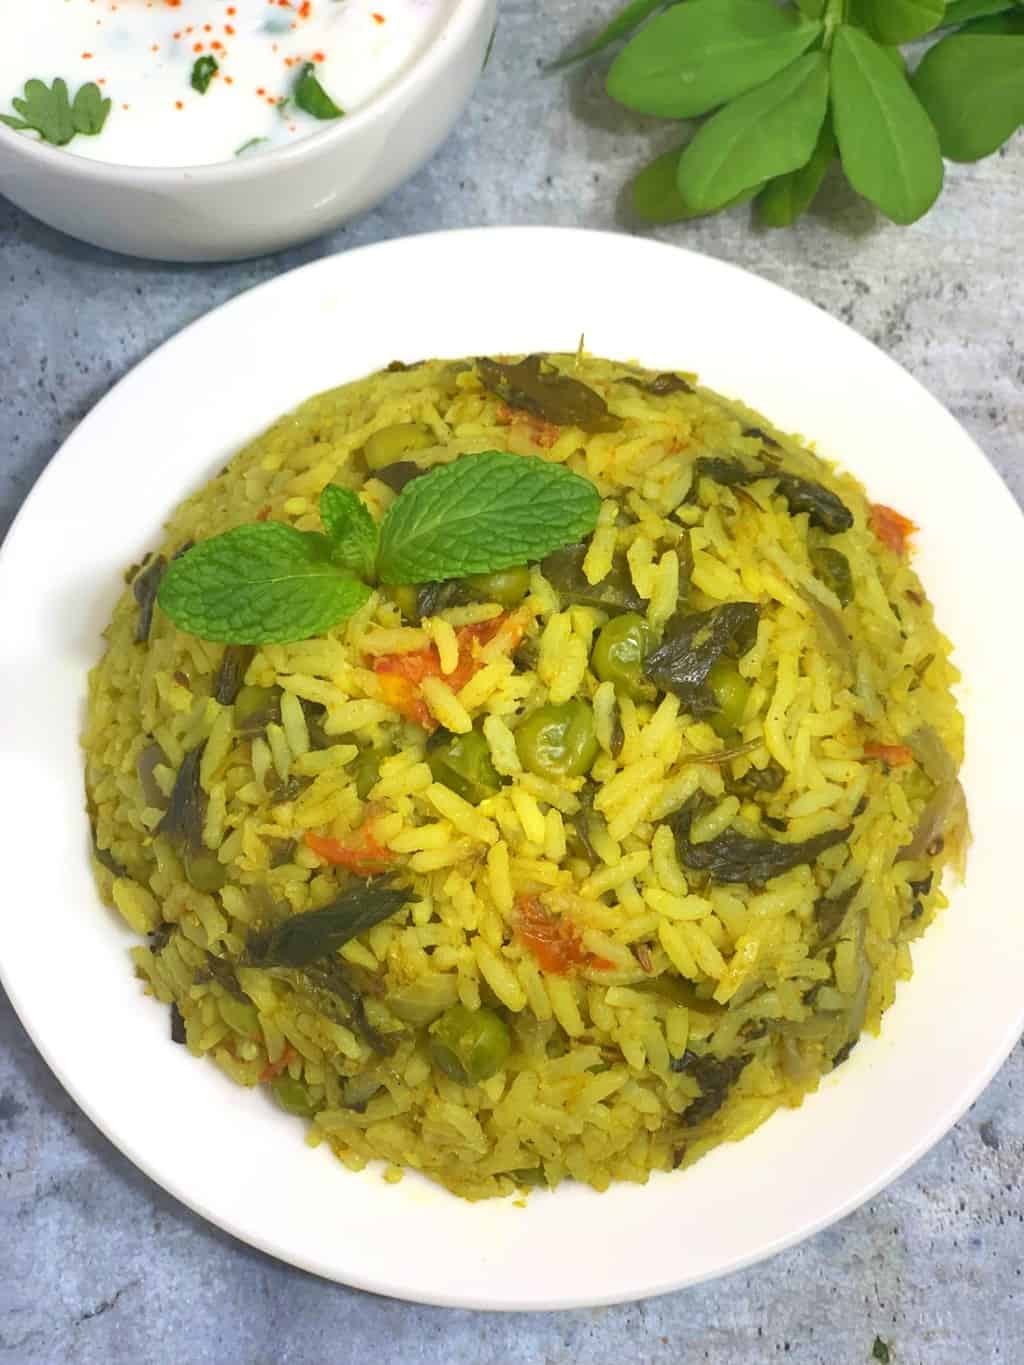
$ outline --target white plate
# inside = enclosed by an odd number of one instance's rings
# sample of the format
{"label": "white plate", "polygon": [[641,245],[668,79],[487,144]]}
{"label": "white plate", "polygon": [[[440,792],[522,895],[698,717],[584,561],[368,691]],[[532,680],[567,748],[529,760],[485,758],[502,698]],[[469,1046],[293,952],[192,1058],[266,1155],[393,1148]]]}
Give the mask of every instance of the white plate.
{"label": "white plate", "polygon": [[[818,309],[724,263],[627,237],[540,228],[454,233],[397,241],[321,261],[249,292],[188,329],[121,381],[74,433],[38,483],[9,537],[0,564],[4,625],[0,694],[7,857],[0,940],[3,981],[36,1044],[76,1101],[130,1159],[194,1210],[251,1244],[318,1274],[386,1294],[440,1304],[509,1309],[565,1307],[621,1301],[666,1291],[749,1264],[842,1216],[891,1180],[942,1136],[992,1076],[1024,1026],[1024,922],[1017,895],[1024,732],[1013,718],[1024,658],[1017,608],[1024,585],[1024,525],[1007,490],[957,423],[890,359]],[[594,354],[699,371],[707,384],[740,397],[848,465],[872,494],[920,523],[920,568],[964,673],[969,740],[965,779],[976,836],[967,884],[915,952],[915,979],[901,988],[878,1041],[866,1041],[800,1110],[780,1114],[744,1142],[717,1150],[691,1170],[596,1194],[580,1186],[532,1196],[525,1211],[509,1201],[467,1204],[412,1175],[393,1188],[372,1173],[349,1174],[325,1152],[306,1149],[298,1124],[169,1043],[167,1013],[142,998],[125,953],[132,936],[100,905],[90,877],[78,745],[86,682],[124,567],[152,543],[166,513],[246,439],[307,396],[397,359],[575,347],[582,332]]]}

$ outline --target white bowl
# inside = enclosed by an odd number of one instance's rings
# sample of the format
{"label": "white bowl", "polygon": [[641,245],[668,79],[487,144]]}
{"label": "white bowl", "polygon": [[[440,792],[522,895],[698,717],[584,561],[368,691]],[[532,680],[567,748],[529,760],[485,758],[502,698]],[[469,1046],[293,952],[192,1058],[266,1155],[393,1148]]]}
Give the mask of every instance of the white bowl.
{"label": "white bowl", "polygon": [[196,167],[152,168],[115,165],[84,158],[0,126],[0,192],[26,212],[75,238],[133,256],[191,262],[239,259],[275,251],[319,236],[373,206],[421,167],[451,131],[480,74],[496,20],[497,0],[451,0],[448,16],[418,58],[373,100],[341,121],[285,147],[240,160]]}
{"label": "white bowl", "polygon": [[[426,1302],[509,1309],[565,1307],[640,1298],[733,1270],[794,1242],[855,1208],[938,1141],[991,1077],[1024,1025],[1024,919],[1017,898],[1024,730],[1013,718],[1024,645],[1013,608],[1024,588],[1024,534],[1019,509],[981,453],[950,415],[894,362],[820,309],[719,261],[625,236],[549,229],[493,229],[417,237],[344,253],[280,277],[218,309],[167,344],[120,383],[70,437],[29,498],[0,555],[4,623],[0,659],[0,829],[5,847],[0,970],[15,1007],[49,1064],[86,1112],[137,1165],[205,1217],[280,1258],[356,1286]],[[135,936],[100,904],[90,872],[78,741],[87,677],[127,565],[153,545],[170,508],[220,468],[233,450],[308,396],[398,359],[576,348],[581,331],[593,353],[700,372],[708,385],[747,400],[786,428],[804,432],[859,477],[872,495],[920,524],[918,566],[963,673],[968,752],[963,774],[976,836],[965,885],[914,949],[915,977],[901,986],[878,1039],[868,1038],[799,1110],[780,1112],[744,1141],[719,1148],[691,1168],[599,1194],[577,1184],[531,1195],[525,1210],[509,1199],[467,1204],[413,1173],[390,1187],[377,1170],[349,1173],[326,1150],[305,1148],[300,1123],[169,1042],[167,1011],[144,998],[125,951]],[[401,325],[378,303],[383,290],[403,300]],[[297,315],[286,346],[267,345]],[[487,281],[497,305],[480,306]]]}

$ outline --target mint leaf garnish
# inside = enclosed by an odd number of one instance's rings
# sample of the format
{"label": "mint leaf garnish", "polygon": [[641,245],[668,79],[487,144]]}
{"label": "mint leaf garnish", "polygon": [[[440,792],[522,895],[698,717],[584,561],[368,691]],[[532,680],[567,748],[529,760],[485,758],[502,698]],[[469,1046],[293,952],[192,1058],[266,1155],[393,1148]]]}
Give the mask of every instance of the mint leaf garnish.
{"label": "mint leaf garnish", "polygon": [[202,95],[206,93],[214,76],[219,69],[218,61],[211,55],[207,54],[197,59],[192,68],[190,83],[193,89]]}
{"label": "mint leaf garnish", "polygon": [[320,496],[320,513],[325,533],[303,531],[272,520],[242,525],[200,543],[168,564],[156,602],[179,628],[209,641],[253,645],[290,642],[318,635],[364,606],[372,591],[362,579],[376,577],[388,584],[417,584],[522,566],[590,533],[596,525],[601,500],[593,484],[559,465],[535,458],[490,451],[470,455],[427,473],[405,487],[378,526],[355,492],[329,483]]}
{"label": "mint leaf garnish", "polygon": [[13,99],[12,104],[18,116],[0,115],[0,122],[14,129],[36,131],[44,141],[56,146],[66,146],[77,134],[96,135],[101,132],[111,108],[111,99],[103,98],[98,86],[91,82],[81,86],[72,104],[65,80],[57,77],[49,88],[42,80],[33,79],[26,82],[23,97]]}
{"label": "mint leaf garnish", "polygon": [[593,484],[561,466],[536,458],[489,451],[465,456],[409,483],[388,511],[381,526],[378,576],[386,584],[405,584],[442,580],[526,564],[590,533],[596,525],[601,500]]}
{"label": "mint leaf garnish", "polygon": [[379,538],[379,530],[370,513],[353,491],[329,483],[321,493],[319,507],[320,515],[331,546],[331,551],[334,562],[364,576],[372,574],[376,560]]}
{"label": "mint leaf garnish", "polygon": [[318,80],[314,63],[306,62],[301,67],[293,89],[294,102],[302,110],[320,120],[336,119],[344,116],[344,111],[332,100]]}
{"label": "mint leaf garnish", "polygon": [[371,595],[368,587],[334,562],[330,539],[317,533],[303,532],[282,523],[270,521],[239,526],[200,543],[169,565],[158,595],[158,604],[178,627],[209,641],[237,644],[285,643],[316,636],[359,609]]}

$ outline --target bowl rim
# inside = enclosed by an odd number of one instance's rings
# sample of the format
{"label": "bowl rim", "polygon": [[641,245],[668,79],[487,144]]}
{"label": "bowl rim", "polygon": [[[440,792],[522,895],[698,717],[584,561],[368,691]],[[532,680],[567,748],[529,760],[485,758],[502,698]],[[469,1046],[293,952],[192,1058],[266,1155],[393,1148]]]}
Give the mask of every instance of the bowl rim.
{"label": "bowl rim", "polygon": [[157,167],[94,160],[26,136],[0,123],[0,149],[24,158],[30,165],[74,180],[158,190],[246,181],[315,159],[319,153],[358,137],[362,129],[427,88],[442,72],[449,50],[464,40],[481,13],[489,8],[493,0],[445,0],[448,12],[437,31],[405,68],[364,106],[321,129],[256,157],[225,160],[209,163]]}

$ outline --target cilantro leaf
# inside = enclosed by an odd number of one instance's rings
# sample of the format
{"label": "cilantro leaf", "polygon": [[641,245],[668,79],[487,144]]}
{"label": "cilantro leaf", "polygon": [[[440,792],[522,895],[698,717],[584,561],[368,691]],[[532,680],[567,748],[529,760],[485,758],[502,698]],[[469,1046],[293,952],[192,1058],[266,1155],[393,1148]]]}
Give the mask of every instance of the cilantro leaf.
{"label": "cilantro leaf", "polygon": [[381,527],[378,573],[382,583],[394,584],[436,581],[523,565],[590,533],[596,524],[601,499],[592,483],[559,465],[534,457],[524,457],[496,451],[467,455],[411,482],[387,511]]}
{"label": "cilantro leaf", "polygon": [[49,87],[41,80],[33,79],[26,82],[23,97],[13,99],[12,104],[18,116],[0,115],[0,122],[17,130],[37,131],[42,140],[56,146],[66,146],[77,134],[96,135],[101,132],[111,108],[111,100],[103,98],[98,86],[91,82],[82,86],[71,103],[66,82],[58,77]]}
{"label": "cilantro leaf", "polygon": [[316,75],[316,68],[313,62],[306,62],[301,66],[293,91],[294,102],[301,109],[319,120],[329,120],[344,117],[344,110],[337,106],[323,88]]}
{"label": "cilantro leaf", "polygon": [[233,644],[286,643],[321,633],[359,609],[370,597],[370,589],[333,560],[331,543],[325,535],[301,531],[283,523],[269,521],[243,525],[201,542],[169,565],[158,594],[158,604],[178,627],[207,640]]}
{"label": "cilantro leaf", "polygon": [[200,94],[205,94],[208,90],[214,75],[219,71],[219,65],[216,59],[211,55],[207,54],[197,59],[192,68],[190,83],[192,88]]}
{"label": "cilantro leaf", "polygon": [[379,530],[369,511],[354,492],[334,484],[328,484],[321,493],[319,507],[321,519],[331,546],[331,553],[335,563],[364,576],[372,574],[378,549]]}
{"label": "cilantro leaf", "polygon": [[103,98],[98,86],[92,81],[80,87],[72,104],[72,116],[76,132],[83,135],[96,136],[102,131],[112,106],[111,98]]}

